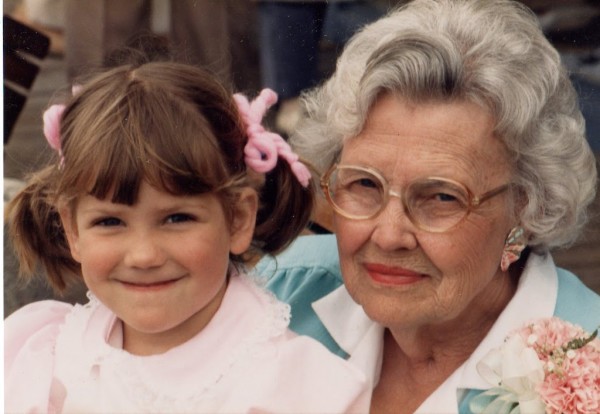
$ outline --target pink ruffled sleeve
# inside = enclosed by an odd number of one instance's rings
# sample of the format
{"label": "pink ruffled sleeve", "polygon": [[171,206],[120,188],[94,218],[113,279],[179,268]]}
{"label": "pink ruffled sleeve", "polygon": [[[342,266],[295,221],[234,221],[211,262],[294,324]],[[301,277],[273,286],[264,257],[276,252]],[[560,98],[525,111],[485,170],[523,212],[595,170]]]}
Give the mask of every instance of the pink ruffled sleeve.
{"label": "pink ruffled sleeve", "polygon": [[61,392],[53,382],[54,356],[54,348],[59,329],[65,318],[72,308],[69,304],[56,301],[42,301],[30,304],[20,309],[5,319],[4,326],[5,412],[34,413],[50,413],[60,411],[62,401],[60,397]]}

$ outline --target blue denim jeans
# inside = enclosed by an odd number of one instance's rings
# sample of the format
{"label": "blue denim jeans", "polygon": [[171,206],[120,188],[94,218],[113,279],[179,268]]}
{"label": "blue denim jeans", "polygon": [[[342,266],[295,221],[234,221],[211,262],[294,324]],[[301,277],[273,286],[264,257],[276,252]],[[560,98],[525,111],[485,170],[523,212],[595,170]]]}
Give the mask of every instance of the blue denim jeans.
{"label": "blue denim jeans", "polygon": [[341,47],[359,27],[379,17],[382,13],[368,1],[359,0],[344,2],[287,2],[267,1],[258,3],[258,24],[261,77],[263,87],[270,87],[278,93],[281,100],[298,96],[300,92],[315,85],[322,80],[319,71],[319,42],[324,38]]}

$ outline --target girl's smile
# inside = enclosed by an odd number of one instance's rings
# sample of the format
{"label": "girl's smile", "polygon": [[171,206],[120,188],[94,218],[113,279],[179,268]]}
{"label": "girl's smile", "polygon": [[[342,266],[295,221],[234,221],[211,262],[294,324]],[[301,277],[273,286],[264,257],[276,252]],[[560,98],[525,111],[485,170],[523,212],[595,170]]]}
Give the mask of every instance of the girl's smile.
{"label": "girl's smile", "polygon": [[183,278],[176,278],[167,280],[152,282],[136,282],[118,281],[122,284],[127,288],[140,291],[155,291],[164,290],[168,288],[173,286]]}

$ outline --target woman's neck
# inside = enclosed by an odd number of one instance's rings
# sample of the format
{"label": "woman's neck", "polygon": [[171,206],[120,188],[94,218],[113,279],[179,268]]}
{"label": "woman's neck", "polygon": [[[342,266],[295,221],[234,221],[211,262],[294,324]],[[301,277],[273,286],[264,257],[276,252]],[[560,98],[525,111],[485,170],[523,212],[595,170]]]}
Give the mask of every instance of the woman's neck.
{"label": "woman's neck", "polygon": [[456,360],[466,360],[482,341],[515,294],[519,278],[513,277],[506,272],[499,271],[486,289],[472,299],[457,317],[431,324],[413,327],[400,326],[388,327],[398,346],[412,363],[438,361],[445,362],[448,358]]}
{"label": "woman's neck", "polygon": [[406,408],[406,412],[414,412],[427,397],[433,392],[459,367],[468,359],[488,333],[498,317],[513,297],[516,290],[516,280],[505,273],[496,275],[498,287],[491,290],[492,294],[481,295],[473,300],[457,318],[436,324],[415,327],[397,326],[387,328],[385,334],[382,370],[379,382],[374,392],[372,412],[398,412],[399,405]]}

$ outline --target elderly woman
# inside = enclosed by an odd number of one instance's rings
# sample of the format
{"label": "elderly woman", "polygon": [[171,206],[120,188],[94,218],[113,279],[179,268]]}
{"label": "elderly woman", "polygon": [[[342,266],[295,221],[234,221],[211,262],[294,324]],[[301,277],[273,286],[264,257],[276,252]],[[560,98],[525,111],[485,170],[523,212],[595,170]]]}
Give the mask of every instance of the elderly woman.
{"label": "elderly woman", "polygon": [[[535,321],[554,316],[583,327],[588,334],[600,324],[600,297],[584,286],[574,275],[555,266],[548,250],[573,243],[586,221],[586,208],[594,197],[597,179],[594,155],[585,139],[584,124],[575,93],[556,50],[547,42],[533,14],[520,4],[506,0],[416,0],[363,29],[347,45],[330,80],[304,97],[308,116],[291,143],[323,172],[320,184],[332,209],[335,236],[304,236],[278,258],[265,258],[258,266],[272,275],[268,284],[278,297],[292,304],[292,328],[321,340],[330,350],[354,362],[372,381],[372,412],[412,413],[481,412],[485,408],[501,413],[493,391],[479,395],[480,391],[511,382],[490,384],[485,380],[503,375],[485,355],[503,344],[507,335]],[[543,410],[544,401],[536,390],[538,381],[524,391],[503,389],[511,409],[518,403],[522,412]],[[595,390],[583,404],[598,413],[598,377]],[[582,343],[592,338],[581,334]]]}

